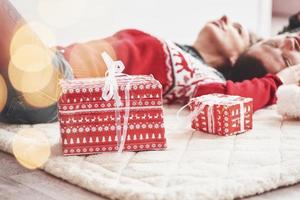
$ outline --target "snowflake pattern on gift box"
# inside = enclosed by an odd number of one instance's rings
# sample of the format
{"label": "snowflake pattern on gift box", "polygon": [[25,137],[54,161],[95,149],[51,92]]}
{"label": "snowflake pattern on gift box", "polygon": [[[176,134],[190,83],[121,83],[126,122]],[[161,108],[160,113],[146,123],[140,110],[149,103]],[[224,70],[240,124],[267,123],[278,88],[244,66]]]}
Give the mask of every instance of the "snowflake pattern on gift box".
{"label": "snowflake pattern on gift box", "polygon": [[[104,147],[91,147],[87,149],[88,148],[77,147],[79,148],[65,148],[62,152],[66,155],[74,155],[89,154],[93,153],[106,152],[117,151],[118,149],[116,146],[108,145]],[[167,148],[167,146],[166,144],[156,143],[148,143],[150,144],[142,145],[144,144],[140,145],[131,144],[125,145],[125,149],[129,151],[140,151],[149,150],[150,148],[154,148],[151,150],[160,150],[162,147],[163,149]]]}
{"label": "snowflake pattern on gift box", "polygon": [[[116,126],[116,120],[123,120],[125,109],[125,91],[129,77],[118,79],[119,89],[119,94],[121,98],[121,106],[117,108],[114,100],[104,101],[101,96],[102,96],[103,79],[67,80],[61,82],[63,93],[58,103],[60,128],[63,142],[63,153],[66,155],[75,155],[86,154],[109,151],[117,151],[117,146],[118,138],[116,134],[116,130],[123,130],[123,124]],[[130,92],[130,102],[127,135],[124,150],[136,151],[151,150],[161,150],[166,148],[166,140],[164,131],[162,103],[162,85],[151,76],[138,76],[132,80]],[[116,119],[116,108],[120,113],[121,119]]]}

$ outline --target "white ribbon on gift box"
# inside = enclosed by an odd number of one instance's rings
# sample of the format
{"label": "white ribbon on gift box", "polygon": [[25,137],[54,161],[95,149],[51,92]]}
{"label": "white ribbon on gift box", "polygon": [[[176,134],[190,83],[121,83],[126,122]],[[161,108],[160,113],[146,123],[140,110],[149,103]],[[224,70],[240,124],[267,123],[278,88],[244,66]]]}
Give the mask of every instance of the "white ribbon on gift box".
{"label": "white ribbon on gift box", "polygon": [[128,125],[128,121],[130,108],[130,84],[132,80],[132,79],[126,84],[125,89],[125,110],[123,126],[123,131],[121,134],[122,124],[121,126],[121,121],[120,106],[122,105],[118,91],[118,86],[116,78],[118,76],[124,75],[127,76],[129,75],[122,73],[125,68],[124,64],[120,61],[113,61],[111,57],[105,52],[104,51],[101,55],[107,67],[107,70],[105,74],[106,77],[104,86],[102,89],[102,98],[106,101],[108,101],[114,98],[116,107],[115,113],[116,131],[117,136],[118,140],[117,144],[118,150],[119,153],[123,151],[124,148],[127,135]]}
{"label": "white ribbon on gift box", "polygon": [[177,119],[180,120],[180,114],[184,109],[192,104],[192,103],[197,102],[201,102],[201,104],[197,110],[197,107],[188,115],[184,121],[186,121],[190,122],[196,118],[203,110],[206,105],[208,105],[207,120],[208,118],[208,132],[213,133],[215,133],[215,122],[213,110],[213,106],[217,104],[226,104],[236,102],[240,104],[240,130],[241,132],[245,131],[245,125],[244,127],[245,119],[244,106],[244,102],[239,100],[242,97],[236,96],[226,96],[226,98],[221,98],[217,95],[219,94],[212,94],[210,95],[205,95],[191,99],[189,103],[180,108],[177,112]]}

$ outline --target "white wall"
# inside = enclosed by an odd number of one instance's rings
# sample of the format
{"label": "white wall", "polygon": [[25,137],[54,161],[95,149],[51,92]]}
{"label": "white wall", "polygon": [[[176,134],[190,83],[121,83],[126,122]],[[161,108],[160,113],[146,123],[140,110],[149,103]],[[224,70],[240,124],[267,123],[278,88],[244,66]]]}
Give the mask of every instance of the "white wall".
{"label": "white wall", "polygon": [[217,18],[225,14],[240,22],[250,29],[265,37],[270,34],[271,18],[271,0],[209,0],[205,1],[199,0],[10,0],[27,19],[41,22],[49,26],[56,36],[58,44],[66,44],[77,41],[85,41],[94,38],[98,38],[106,36],[123,28],[137,28],[174,41],[184,43],[189,43],[193,42],[198,32],[206,21]]}
{"label": "white wall", "polygon": [[292,15],[300,11],[300,1],[298,0],[273,0],[273,13],[276,15],[284,16],[286,17],[290,15]]}

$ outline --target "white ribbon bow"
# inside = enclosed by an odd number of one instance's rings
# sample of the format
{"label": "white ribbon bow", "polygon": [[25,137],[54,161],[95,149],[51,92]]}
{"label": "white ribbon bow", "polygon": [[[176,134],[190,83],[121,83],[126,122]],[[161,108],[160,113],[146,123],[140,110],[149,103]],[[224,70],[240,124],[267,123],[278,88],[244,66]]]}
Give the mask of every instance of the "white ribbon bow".
{"label": "white ribbon bow", "polygon": [[104,51],[101,55],[107,67],[107,70],[105,74],[106,78],[104,87],[102,89],[102,98],[106,101],[107,101],[111,100],[113,96],[114,97],[116,108],[115,115],[116,133],[118,140],[117,145],[119,154],[123,151],[125,144],[126,139],[127,137],[128,123],[130,107],[130,93],[129,95],[130,88],[130,84],[132,80],[132,79],[128,82],[125,88],[125,109],[123,125],[123,131],[122,133],[121,114],[119,108],[122,104],[118,92],[118,86],[116,78],[116,76],[123,75],[128,75],[123,73],[122,73],[125,68],[124,64],[120,61],[113,61],[111,57],[105,52]]}
{"label": "white ribbon bow", "polygon": [[120,61],[113,61],[111,57],[105,52],[104,51],[101,55],[107,67],[107,70],[105,74],[106,77],[105,84],[102,90],[102,98],[106,101],[108,101],[112,99],[113,96],[114,98],[117,106],[120,106],[121,104],[120,98],[118,94],[118,87],[117,83],[116,78],[117,75],[121,75],[124,73],[122,73],[125,68],[124,64]]}

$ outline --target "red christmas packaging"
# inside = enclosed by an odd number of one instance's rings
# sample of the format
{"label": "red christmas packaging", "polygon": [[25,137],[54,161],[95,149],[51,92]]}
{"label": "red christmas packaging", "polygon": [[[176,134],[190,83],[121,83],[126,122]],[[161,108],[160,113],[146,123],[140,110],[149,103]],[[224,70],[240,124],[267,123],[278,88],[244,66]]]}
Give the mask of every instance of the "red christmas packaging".
{"label": "red christmas packaging", "polygon": [[252,98],[248,98],[237,96],[228,95],[220,94],[210,94],[190,99],[190,105],[193,117],[192,124],[192,128],[205,132],[224,136],[236,134],[244,132],[248,130],[252,129],[253,102]]}
{"label": "red christmas packaging", "polygon": [[[157,150],[162,150],[166,148],[166,143],[162,103],[162,87],[160,83],[151,76],[141,75],[140,76],[118,75],[114,71],[110,71],[110,76],[104,78],[82,79],[65,80],[61,81],[62,93],[58,103],[60,128],[62,141],[62,147],[64,155],[71,155],[90,154],[109,151],[134,151]],[[115,68],[119,66],[117,62],[117,66],[112,66]],[[111,61],[110,65],[115,62]]]}

